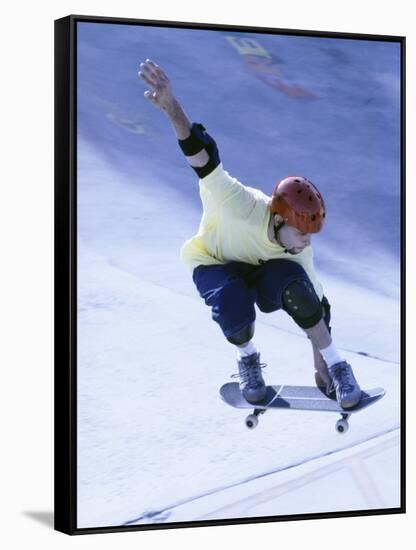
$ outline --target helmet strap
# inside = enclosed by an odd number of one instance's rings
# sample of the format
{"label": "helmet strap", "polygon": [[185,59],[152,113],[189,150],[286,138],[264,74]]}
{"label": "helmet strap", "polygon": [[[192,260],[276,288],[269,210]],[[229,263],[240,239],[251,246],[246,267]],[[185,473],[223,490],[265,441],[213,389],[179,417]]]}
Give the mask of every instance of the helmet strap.
{"label": "helmet strap", "polygon": [[280,241],[279,236],[278,234],[280,230],[285,224],[285,222],[284,221],[280,221],[277,225],[273,225],[275,240],[282,246],[281,242]]}

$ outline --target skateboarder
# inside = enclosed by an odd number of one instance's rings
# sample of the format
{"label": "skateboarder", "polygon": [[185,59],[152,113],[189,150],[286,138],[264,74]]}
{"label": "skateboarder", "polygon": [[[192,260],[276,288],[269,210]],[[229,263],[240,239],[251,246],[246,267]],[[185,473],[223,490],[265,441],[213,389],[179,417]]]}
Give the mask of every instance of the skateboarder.
{"label": "skateboarder", "polygon": [[314,272],[311,237],[323,228],[326,213],[323,199],[317,188],[303,176],[284,177],[275,187],[271,197],[256,189],[243,185],[224,170],[216,143],[201,124],[191,123],[172,91],[171,83],[162,69],[148,59],[140,65],[139,76],[151,89],[144,92],[145,98],[165,113],[173,125],[179,145],[188,162],[198,175],[203,213],[198,233],[183,245],[180,256],[192,271],[193,280],[201,297],[212,310],[212,317],[219,325],[226,339],[236,348],[241,392],[247,401],[254,403],[262,400],[266,392],[259,353],[253,341],[255,322],[255,303],[262,312],[269,313],[283,308],[304,331],[312,343],[316,383],[328,393],[335,391],[338,402],[345,408],[353,407],[360,401],[361,391],[350,366],[339,353],[332,341],[330,333],[330,305]]}

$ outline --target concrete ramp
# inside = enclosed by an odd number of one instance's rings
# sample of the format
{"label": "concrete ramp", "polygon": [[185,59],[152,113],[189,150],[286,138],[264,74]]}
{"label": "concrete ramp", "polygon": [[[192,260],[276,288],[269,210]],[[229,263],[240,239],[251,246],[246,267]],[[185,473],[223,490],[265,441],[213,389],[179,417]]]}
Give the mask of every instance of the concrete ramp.
{"label": "concrete ramp", "polygon": [[[400,506],[400,497],[395,480],[400,467],[400,433],[397,429],[350,448],[336,452],[291,468],[271,474],[244,484],[224,490],[220,499],[217,493],[179,507],[172,511],[168,522],[190,520],[208,520],[238,518],[259,517],[274,515],[283,515],[392,508]],[[223,505],[218,507],[219,499]],[[335,490],[338,485],[341,491]]]}

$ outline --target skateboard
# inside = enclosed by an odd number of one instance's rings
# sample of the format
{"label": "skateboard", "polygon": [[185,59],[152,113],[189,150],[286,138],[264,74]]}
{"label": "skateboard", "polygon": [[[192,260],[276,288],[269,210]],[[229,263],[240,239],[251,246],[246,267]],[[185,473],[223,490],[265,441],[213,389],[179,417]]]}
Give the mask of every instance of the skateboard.
{"label": "skateboard", "polygon": [[336,423],[335,428],[338,433],[343,434],[348,430],[349,426],[348,420],[351,415],[364,409],[380,400],[385,394],[384,388],[378,388],[362,391],[362,397],[360,402],[352,408],[346,409],[342,408],[335,399],[327,396],[320,387],[304,386],[289,386],[281,385],[267,386],[267,392],[265,397],[261,402],[249,403],[242,395],[238,383],[225,383],[220,389],[220,394],[223,400],[232,407],[253,409],[252,413],[245,418],[246,428],[253,429],[258,425],[258,417],[269,409],[287,409],[311,411],[326,411],[340,414],[341,418]]}

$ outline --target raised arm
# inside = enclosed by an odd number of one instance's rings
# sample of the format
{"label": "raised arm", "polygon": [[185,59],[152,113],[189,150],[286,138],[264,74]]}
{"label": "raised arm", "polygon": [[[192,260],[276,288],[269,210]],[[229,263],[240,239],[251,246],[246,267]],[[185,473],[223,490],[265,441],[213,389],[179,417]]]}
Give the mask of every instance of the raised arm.
{"label": "raised arm", "polygon": [[209,174],[219,165],[220,161],[217,148],[214,140],[206,133],[205,129],[201,124],[191,123],[179,102],[175,97],[173,93],[171,84],[169,79],[162,69],[149,59],[140,65],[139,77],[152,89],[144,91],[144,97],[148,100],[156,107],[162,110],[169,119],[175,131],[180,146],[188,162],[201,178]]}

